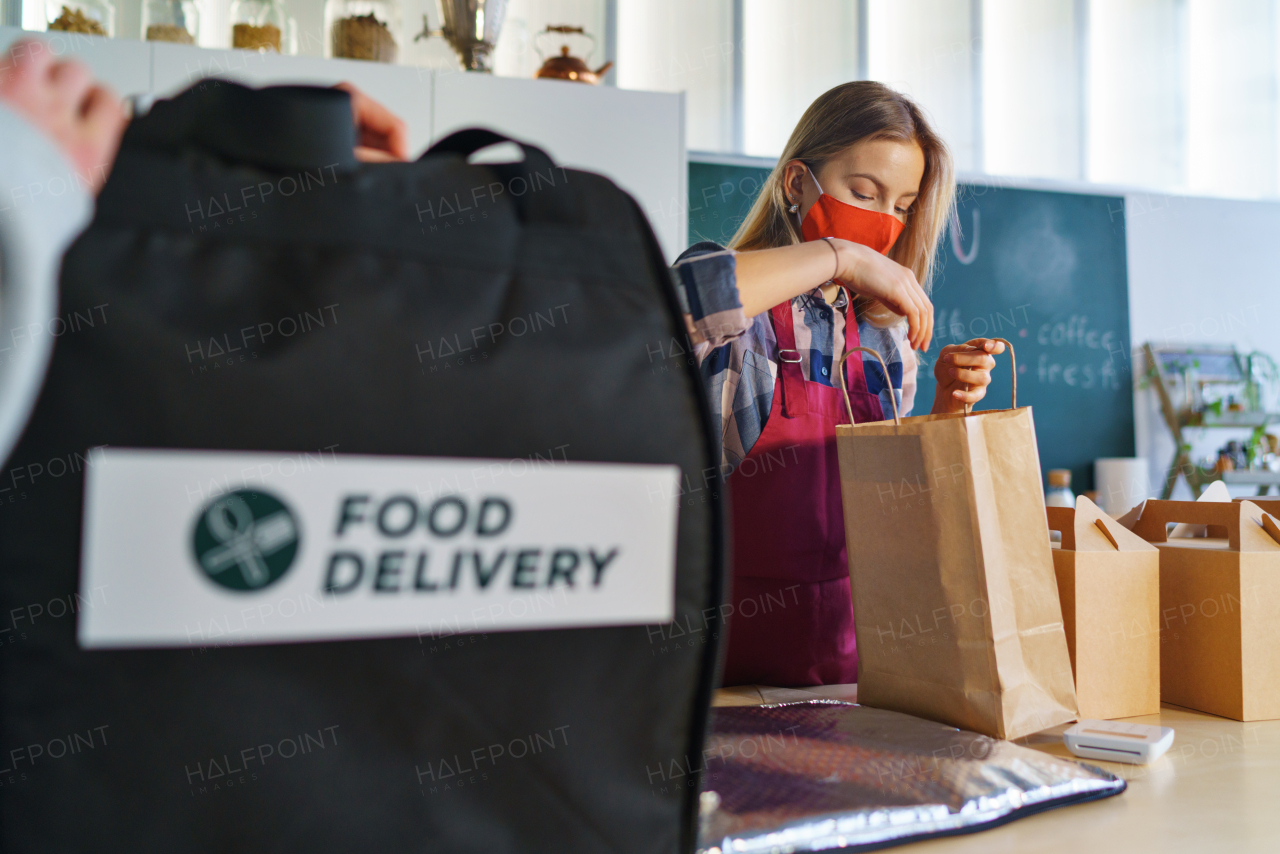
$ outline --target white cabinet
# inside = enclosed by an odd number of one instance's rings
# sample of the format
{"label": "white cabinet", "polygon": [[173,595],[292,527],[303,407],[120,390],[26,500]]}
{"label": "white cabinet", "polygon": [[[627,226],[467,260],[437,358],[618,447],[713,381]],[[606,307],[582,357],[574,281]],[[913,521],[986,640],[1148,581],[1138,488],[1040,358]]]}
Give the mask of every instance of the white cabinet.
{"label": "white cabinet", "polygon": [[275,85],[286,84],[331,85],[348,81],[380,102],[403,119],[408,126],[410,150],[417,154],[431,141],[432,111],[431,100],[432,82],[430,70],[351,60],[285,56],[241,50],[221,50],[162,43],[152,45],[152,90],[157,97],[167,97],[179,92],[200,78],[213,76],[227,78],[250,85]]}
{"label": "white cabinet", "polygon": [[[330,60],[56,33],[39,33],[57,54],[75,55],[122,95],[151,94],[170,97],[201,77],[219,76],[254,85],[294,83],[320,85],[349,81],[402,117],[408,125],[411,151],[416,156],[434,140],[463,127],[484,126],[543,147],[560,165],[604,174],[636,197],[651,222],[668,259],[672,259],[685,247],[687,167],[684,134],[684,95],[634,91],[549,80],[531,80],[344,60]],[[0,49],[6,48],[23,31],[0,27]]]}
{"label": "white cabinet", "polygon": [[489,75],[439,71],[435,73],[433,140],[464,127],[483,126],[532,143],[546,150],[557,163],[605,175],[637,198],[650,220],[669,259],[685,249],[687,164],[683,140],[684,96],[601,87],[562,81],[494,77]]}

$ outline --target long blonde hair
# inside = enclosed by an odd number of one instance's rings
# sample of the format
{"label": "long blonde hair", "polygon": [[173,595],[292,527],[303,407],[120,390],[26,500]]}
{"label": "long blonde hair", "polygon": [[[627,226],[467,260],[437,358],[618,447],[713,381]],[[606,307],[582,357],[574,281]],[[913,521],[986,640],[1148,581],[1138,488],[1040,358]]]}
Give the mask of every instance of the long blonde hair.
{"label": "long blonde hair", "polygon": [[[790,137],[782,154],[729,246],[739,250],[774,248],[804,242],[796,216],[788,213],[784,184],[785,165],[794,160],[803,161],[816,176],[827,160],[863,140],[884,139],[918,143],[924,155],[925,167],[918,195],[906,219],[905,227],[888,256],[912,271],[923,288],[930,289],[938,243],[954,203],[955,181],[953,162],[947,146],[933,130],[921,109],[911,99],[875,81],[856,81],[838,85],[817,98],[804,113]],[[889,325],[901,319],[877,303],[859,300],[858,314],[878,325]]]}

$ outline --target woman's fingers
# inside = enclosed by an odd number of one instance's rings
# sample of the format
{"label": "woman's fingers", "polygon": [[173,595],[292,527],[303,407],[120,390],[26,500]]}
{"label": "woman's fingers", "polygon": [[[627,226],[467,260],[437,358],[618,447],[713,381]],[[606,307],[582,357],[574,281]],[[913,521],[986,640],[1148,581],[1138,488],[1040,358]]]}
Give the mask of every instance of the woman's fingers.
{"label": "woman's fingers", "polygon": [[77,115],[80,113],[80,105],[93,83],[93,79],[87,67],[76,61],[54,63],[49,71],[52,92],[59,101],[62,109]]}
{"label": "woman's fingers", "polygon": [[994,355],[999,355],[1005,353],[1006,347],[1004,342],[996,339],[982,338],[976,338],[966,342],[965,346],[981,350]]}
{"label": "woman's fingers", "polygon": [[912,346],[918,351],[927,350],[932,332],[932,307],[916,287],[910,290],[911,300],[917,318],[915,339]]}
{"label": "woman's fingers", "polygon": [[918,342],[920,335],[921,318],[919,308],[913,299],[905,299],[900,301],[900,308],[893,309],[902,315],[907,319],[908,335],[908,341],[913,349],[918,349]]}
{"label": "woman's fingers", "polygon": [[970,385],[981,385],[985,386],[991,382],[991,375],[989,371],[958,368],[954,367],[950,369],[951,375],[958,381]]}
{"label": "woman's fingers", "polygon": [[[908,343],[915,349],[919,349],[927,322],[926,311],[911,286],[914,279],[908,270],[887,259],[880,259],[878,255],[875,263],[879,268],[877,272],[887,274],[887,280],[871,280],[858,283],[857,292],[880,301],[889,309],[907,320],[908,332]],[[885,268],[882,264],[891,265]]]}
{"label": "woman's fingers", "polygon": [[907,271],[908,281],[906,286],[911,300],[917,311],[919,322],[911,341],[913,348],[919,351],[927,350],[932,340],[934,318],[932,303],[911,274]]}
{"label": "woman's fingers", "polygon": [[935,318],[933,305],[928,295],[918,283],[916,284],[919,294],[919,299],[923,301],[926,319],[927,321],[921,349],[921,351],[927,351],[931,345],[934,328],[934,322]]}
{"label": "woman's fingers", "polygon": [[986,393],[985,386],[977,389],[969,390],[954,390],[951,396],[955,399],[970,405],[976,404],[984,398]]}
{"label": "woman's fingers", "polygon": [[81,161],[88,164],[90,185],[95,193],[102,188],[119,148],[127,121],[121,102],[110,89],[94,84],[87,91],[78,106],[82,132],[77,148],[82,152]]}
{"label": "woman's fingers", "polygon": [[381,149],[358,145],[353,149],[356,160],[361,162],[376,163],[401,162],[399,158]]}
{"label": "woman's fingers", "polygon": [[934,312],[932,302],[910,269],[864,246],[843,241],[831,241],[837,250],[837,278],[859,295],[879,301],[892,311],[906,318],[908,326],[908,342],[914,350],[925,351],[931,344],[934,326]]}
{"label": "woman's fingers", "polygon": [[80,104],[80,115],[91,134],[104,130],[114,130],[125,121],[124,111],[120,101],[111,90],[97,84],[88,90]]}
{"label": "woman's fingers", "polygon": [[0,95],[5,96],[7,100],[24,100],[30,98],[42,87],[46,84],[49,68],[53,63],[53,56],[44,42],[33,39],[21,39],[13,44],[8,51],[0,60]]}
{"label": "woman's fingers", "polygon": [[980,351],[968,351],[960,350],[948,354],[947,361],[957,366],[981,370],[990,371],[995,368],[996,362],[993,357]]}

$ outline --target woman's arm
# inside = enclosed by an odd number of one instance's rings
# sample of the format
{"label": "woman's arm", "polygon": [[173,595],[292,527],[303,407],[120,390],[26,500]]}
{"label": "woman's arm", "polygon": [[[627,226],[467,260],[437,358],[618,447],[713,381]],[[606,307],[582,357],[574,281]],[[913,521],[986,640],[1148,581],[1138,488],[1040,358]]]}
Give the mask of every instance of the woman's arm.
{"label": "woman's arm", "polygon": [[911,271],[866,246],[839,239],[813,241],[779,248],[738,252],[736,258],[737,289],[745,316],[752,317],[819,286],[832,279],[838,279],[856,294],[877,300],[907,319],[909,344],[916,350],[928,350],[933,328],[933,305]]}

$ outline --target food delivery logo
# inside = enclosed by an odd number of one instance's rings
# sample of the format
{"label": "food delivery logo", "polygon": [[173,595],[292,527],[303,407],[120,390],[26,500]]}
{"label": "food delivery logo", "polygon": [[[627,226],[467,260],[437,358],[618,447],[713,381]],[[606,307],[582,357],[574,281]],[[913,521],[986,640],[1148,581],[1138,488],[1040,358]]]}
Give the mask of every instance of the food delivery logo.
{"label": "food delivery logo", "polygon": [[286,574],[294,561],[300,545],[298,525],[291,511],[275,496],[256,490],[244,489],[220,496],[206,505],[198,518],[193,535],[193,547],[196,563],[211,580],[222,587],[238,591],[254,591],[270,586]]}

